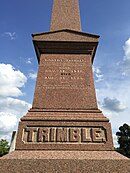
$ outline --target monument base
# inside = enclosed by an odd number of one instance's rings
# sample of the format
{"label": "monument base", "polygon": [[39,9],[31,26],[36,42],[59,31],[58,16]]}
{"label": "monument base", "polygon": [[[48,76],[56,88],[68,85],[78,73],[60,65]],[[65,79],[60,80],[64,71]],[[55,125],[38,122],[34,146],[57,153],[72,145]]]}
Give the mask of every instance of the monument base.
{"label": "monument base", "polygon": [[0,171],[3,173],[123,173],[129,173],[130,171],[130,160],[127,158],[114,151],[15,151],[1,158],[0,159]]}
{"label": "monument base", "polygon": [[110,122],[109,124],[109,119],[105,117],[100,110],[94,110],[60,111],[40,111],[32,109],[32,111],[29,111],[26,116],[22,117],[19,124],[17,137],[16,144],[16,150],[35,150],[33,151],[40,150],[49,150],[78,151],[107,151],[114,150],[112,138],[111,127]]}

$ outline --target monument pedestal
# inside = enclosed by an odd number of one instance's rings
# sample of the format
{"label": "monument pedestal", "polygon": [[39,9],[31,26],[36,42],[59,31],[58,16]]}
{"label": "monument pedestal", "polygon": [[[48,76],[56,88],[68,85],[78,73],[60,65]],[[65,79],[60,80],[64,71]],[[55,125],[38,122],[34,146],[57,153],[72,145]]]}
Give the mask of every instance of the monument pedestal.
{"label": "monument pedestal", "polygon": [[16,150],[5,156],[0,159],[0,169],[2,173],[56,173],[95,173],[130,173],[130,160],[122,155],[114,151],[112,140],[111,127],[108,119],[104,116],[100,110],[70,111],[49,111],[37,110],[31,109],[21,120],[18,131],[17,138],[16,146]]}
{"label": "monument pedestal", "polygon": [[113,150],[113,144],[112,140],[111,127],[108,118],[104,117],[101,111],[97,109],[98,110],[80,110],[74,111],[70,110],[62,111],[50,111],[31,109],[27,114],[27,115],[22,118],[19,124],[16,145],[16,150],[70,150],[95,151],[93,150],[100,151],[98,150],[104,151],[108,151]]}
{"label": "monument pedestal", "polygon": [[99,36],[97,35],[81,32],[80,17],[78,4],[78,0],[54,0],[51,25],[51,31],[45,33],[33,34],[33,41],[36,52],[39,65],[38,74],[32,108],[27,114],[27,115],[21,118],[21,122],[19,124],[15,151],[5,156],[0,159],[0,172],[5,173],[74,173],[130,173],[130,160],[114,151],[112,139],[111,127],[108,119],[103,116],[102,112],[98,109],[93,78],[92,66],[98,43]]}
{"label": "monument pedestal", "polygon": [[125,157],[114,151],[28,151],[22,150],[24,151],[15,151],[5,156],[0,159],[0,171],[3,173],[129,173],[130,171],[130,160]]}

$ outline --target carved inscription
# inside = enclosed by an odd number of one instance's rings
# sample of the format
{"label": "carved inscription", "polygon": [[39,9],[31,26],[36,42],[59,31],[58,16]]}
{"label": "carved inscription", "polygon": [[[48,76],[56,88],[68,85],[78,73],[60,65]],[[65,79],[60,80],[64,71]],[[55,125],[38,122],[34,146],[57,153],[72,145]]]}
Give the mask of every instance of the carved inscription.
{"label": "carved inscription", "polygon": [[[87,74],[85,70],[86,70],[86,59],[84,58],[76,57],[65,58],[57,57],[56,59],[50,58],[45,58],[44,61],[45,66],[44,77],[44,87],[48,89],[52,89],[59,88],[59,84],[60,85],[60,88],[65,87],[69,89],[71,88],[73,89],[82,89],[87,87],[86,85],[88,81],[86,74]],[[73,87],[74,84],[74,88]],[[76,87],[77,85],[77,88]]]}
{"label": "carved inscription", "polygon": [[23,130],[23,141],[26,143],[105,143],[107,139],[106,138],[106,131],[104,128],[86,127],[80,128],[82,127],[72,127],[68,128],[64,127],[28,127]]}
{"label": "carved inscription", "polygon": [[50,59],[47,58],[47,60],[45,57],[45,62],[73,62],[77,63],[86,62],[85,59],[80,59],[78,58],[74,59],[70,58],[72,59],[68,59],[66,58],[67,59],[63,58],[65,59],[59,58],[60,59],[56,58],[58,59],[52,59],[54,58]]}

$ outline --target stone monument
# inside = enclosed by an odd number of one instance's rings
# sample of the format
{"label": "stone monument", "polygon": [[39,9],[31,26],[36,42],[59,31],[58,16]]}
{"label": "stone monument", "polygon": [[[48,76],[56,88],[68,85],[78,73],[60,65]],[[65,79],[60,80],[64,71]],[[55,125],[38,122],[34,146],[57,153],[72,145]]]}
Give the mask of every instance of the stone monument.
{"label": "stone monument", "polygon": [[16,142],[16,147],[14,151],[0,159],[0,163],[2,166],[2,172],[22,173],[31,172],[73,172],[77,173],[84,172],[117,172],[130,173],[130,161],[125,157],[115,152],[113,147],[111,127],[109,119],[104,116],[101,110],[98,109],[95,91],[92,69],[92,65],[98,44],[99,36],[81,31],[80,16],[78,0],[54,0],[53,3],[52,17],[50,29],[50,32],[40,33],[32,35],[35,49],[39,65],[38,74],[32,107],[25,116],[22,117],[19,124]]}

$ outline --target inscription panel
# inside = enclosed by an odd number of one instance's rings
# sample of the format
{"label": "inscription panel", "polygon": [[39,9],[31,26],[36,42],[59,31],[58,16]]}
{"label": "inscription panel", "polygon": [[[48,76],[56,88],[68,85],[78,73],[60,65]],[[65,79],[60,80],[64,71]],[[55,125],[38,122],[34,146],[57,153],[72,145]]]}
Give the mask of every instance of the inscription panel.
{"label": "inscription panel", "polygon": [[89,74],[86,72],[88,71],[87,66],[87,62],[86,57],[82,56],[83,57],[77,56],[69,56],[65,57],[56,55],[58,56],[56,57],[46,57],[48,56],[43,57],[42,61],[44,73],[43,75],[44,77],[44,84],[43,86],[48,89],[51,88],[53,89],[58,88],[75,88],[77,87],[78,89],[82,88],[86,88],[89,83]]}
{"label": "inscription panel", "polygon": [[82,144],[92,143],[90,144],[106,143],[107,139],[106,135],[106,131],[102,126],[101,128],[97,127],[98,128],[94,127],[58,127],[28,127],[24,129],[23,130],[23,136],[22,138],[24,143],[31,143],[46,144],[50,143],[51,144],[62,143],[60,144],[71,143],[78,143]]}
{"label": "inscription panel", "polygon": [[89,55],[77,55],[71,54],[73,55],[53,54],[54,55],[48,54],[42,54],[41,57],[39,69],[38,74],[38,78],[36,86],[34,98],[33,107],[37,108],[52,109],[93,109],[97,108],[97,104],[96,99],[93,77],[91,65],[91,56]]}

